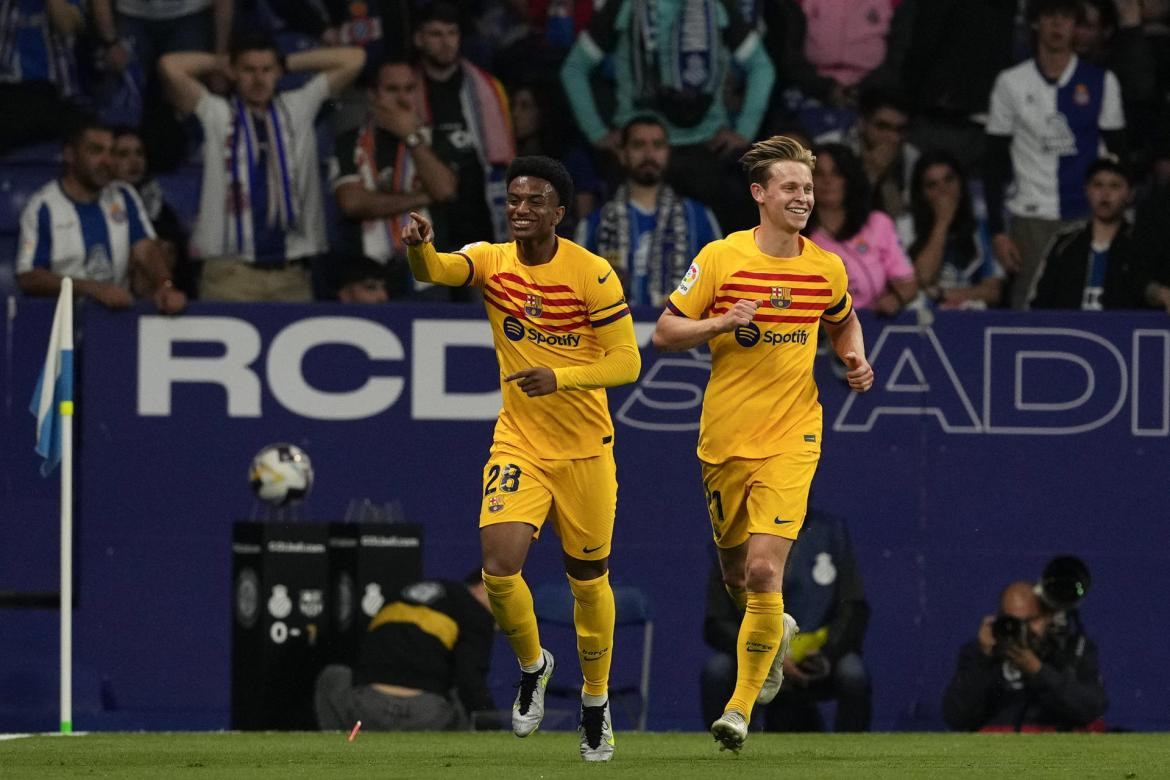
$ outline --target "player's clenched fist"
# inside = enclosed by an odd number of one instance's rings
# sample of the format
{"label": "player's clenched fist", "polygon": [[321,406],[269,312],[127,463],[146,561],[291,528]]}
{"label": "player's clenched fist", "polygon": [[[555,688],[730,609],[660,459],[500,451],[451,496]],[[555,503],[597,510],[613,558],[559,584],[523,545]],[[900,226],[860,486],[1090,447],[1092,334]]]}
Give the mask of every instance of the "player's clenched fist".
{"label": "player's clenched fist", "polygon": [[404,226],[402,233],[402,242],[408,246],[413,246],[433,241],[433,230],[430,221],[425,217],[417,212],[412,211],[408,213],[411,220]]}
{"label": "player's clenched fist", "polygon": [[752,321],[756,311],[763,302],[759,300],[741,300],[736,301],[732,308],[721,316],[720,332],[729,332]]}
{"label": "player's clenched fist", "polygon": [[874,379],[874,374],[872,368],[865,358],[854,352],[849,352],[843,356],[847,367],[846,379],[851,389],[860,393],[868,391],[872,386]]}
{"label": "player's clenched fist", "polygon": [[517,385],[528,397],[533,397],[551,394],[557,390],[557,380],[554,372],[549,367],[538,366],[519,370],[505,377],[506,382],[517,381]]}

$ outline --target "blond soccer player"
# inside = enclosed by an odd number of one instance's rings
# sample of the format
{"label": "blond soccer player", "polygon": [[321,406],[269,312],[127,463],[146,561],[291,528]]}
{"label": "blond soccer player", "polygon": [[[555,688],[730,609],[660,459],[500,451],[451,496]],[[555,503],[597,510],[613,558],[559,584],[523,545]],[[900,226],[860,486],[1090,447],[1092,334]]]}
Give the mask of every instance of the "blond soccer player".
{"label": "blond soccer player", "polygon": [[512,714],[513,732],[523,738],[537,729],[544,714],[544,692],[554,668],[554,656],[541,647],[532,596],[521,574],[531,544],[548,518],[561,541],[565,569],[575,601],[574,617],[583,682],[579,731],[581,757],[587,761],[608,761],[615,750],[607,693],[615,615],[614,599],[607,575],[616,503],[617,482],[613,448],[614,431],[604,388],[634,382],[640,370],[640,356],[622,287],[608,262],[554,233],[572,198],[572,180],[562,164],[546,157],[519,157],[507,170],[507,213],[514,241],[501,244],[475,243],[452,253],[438,253],[432,245],[432,224],[415,212],[403,233],[412,272],[420,281],[481,287],[500,368],[503,402],[483,480],[479,525],[483,555],[483,577],[493,614],[518,658],[522,674]]}
{"label": "blond soccer player", "polygon": [[685,350],[710,342],[712,368],[701,417],[698,451],[713,533],[726,587],[744,613],[738,640],[736,686],[723,714],[710,728],[721,749],[739,750],[744,743],[754,703],[769,703],[780,689],[784,654],[798,626],[784,613],[781,586],[786,558],[805,518],[809,488],[820,456],[822,416],[812,372],[819,324],[823,323],[835,350],[847,366],[847,380],[853,391],[866,392],[873,384],[873,372],[866,359],[861,326],[854,312],[842,260],[801,235],[813,207],[813,155],[791,138],[776,136],[756,144],[741,158],[761,217],[759,226],[708,244],[696,257],[657,323],[652,343],[663,351]]}

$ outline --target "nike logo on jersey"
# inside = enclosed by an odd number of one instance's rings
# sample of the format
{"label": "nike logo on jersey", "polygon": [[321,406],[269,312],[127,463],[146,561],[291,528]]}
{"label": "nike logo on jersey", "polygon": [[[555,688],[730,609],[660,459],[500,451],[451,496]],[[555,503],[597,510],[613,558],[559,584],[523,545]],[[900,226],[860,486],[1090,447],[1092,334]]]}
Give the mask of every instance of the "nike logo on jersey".
{"label": "nike logo on jersey", "polygon": [[783,520],[778,516],[774,518],[774,523],[778,525],[790,524],[795,521],[789,520]]}
{"label": "nike logo on jersey", "polygon": [[583,553],[589,554],[598,550],[602,549],[603,545],[599,545],[596,547],[590,548],[587,546],[583,547]]}
{"label": "nike logo on jersey", "polygon": [[603,284],[609,277],[613,273],[612,269],[603,276],[598,277],[598,283]]}

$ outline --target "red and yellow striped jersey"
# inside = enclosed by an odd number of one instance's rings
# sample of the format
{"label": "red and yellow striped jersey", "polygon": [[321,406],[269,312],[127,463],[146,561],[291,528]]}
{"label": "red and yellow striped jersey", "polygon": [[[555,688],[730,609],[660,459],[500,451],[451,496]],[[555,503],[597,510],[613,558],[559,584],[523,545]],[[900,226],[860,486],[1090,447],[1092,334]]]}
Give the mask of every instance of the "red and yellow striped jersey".
{"label": "red and yellow striped jersey", "polygon": [[495,431],[495,442],[514,446],[544,459],[573,459],[597,456],[612,439],[613,428],[605,389],[560,390],[550,395],[531,398],[503,378],[520,369],[543,365],[555,370],[562,389],[578,383],[566,380],[588,372],[563,370],[594,365],[606,352],[599,335],[610,328],[620,327],[637,357],[630,316],[621,284],[608,261],[561,237],[554,258],[542,265],[525,265],[519,259],[515,242],[503,244],[476,243],[459,250],[469,264],[469,284],[482,287],[500,369],[503,405]]}
{"label": "red and yellow striped jersey", "polygon": [[731,458],[764,458],[782,452],[821,447],[821,410],[812,371],[816,349],[819,319],[841,323],[853,310],[842,259],[802,237],[801,255],[784,259],[763,254],[757,246],[751,229],[708,244],[695,259],[680,284],[667,301],[673,314],[698,319],[725,314],[739,299],[763,301],[752,322],[711,339],[712,371],[704,399],[698,448],[700,460],[717,464]]}

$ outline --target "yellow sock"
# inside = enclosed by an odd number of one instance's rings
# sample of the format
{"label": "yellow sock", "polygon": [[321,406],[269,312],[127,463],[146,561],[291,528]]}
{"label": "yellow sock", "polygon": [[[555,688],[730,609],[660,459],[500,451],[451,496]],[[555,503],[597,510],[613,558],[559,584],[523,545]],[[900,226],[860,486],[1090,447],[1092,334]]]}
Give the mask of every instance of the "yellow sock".
{"label": "yellow sock", "polygon": [[747,593],[746,588],[740,587],[735,587],[725,584],[724,586],[726,591],[733,601],[741,614],[745,612],[747,603],[746,599]]}
{"label": "yellow sock", "polygon": [[725,709],[737,709],[750,721],[753,706],[778,650],[783,630],[783,599],[780,593],[763,593],[747,592],[746,597],[746,609],[738,637],[737,650],[738,671],[735,690]]}
{"label": "yellow sock", "polygon": [[493,616],[523,667],[530,667],[540,663],[542,655],[532,595],[520,572],[500,577],[481,572]]}
{"label": "yellow sock", "polygon": [[568,580],[575,600],[574,617],[580,663],[584,680],[583,693],[594,696],[603,696],[607,693],[612,654],[616,609],[612,590],[607,572],[596,579],[582,581],[569,576]]}

